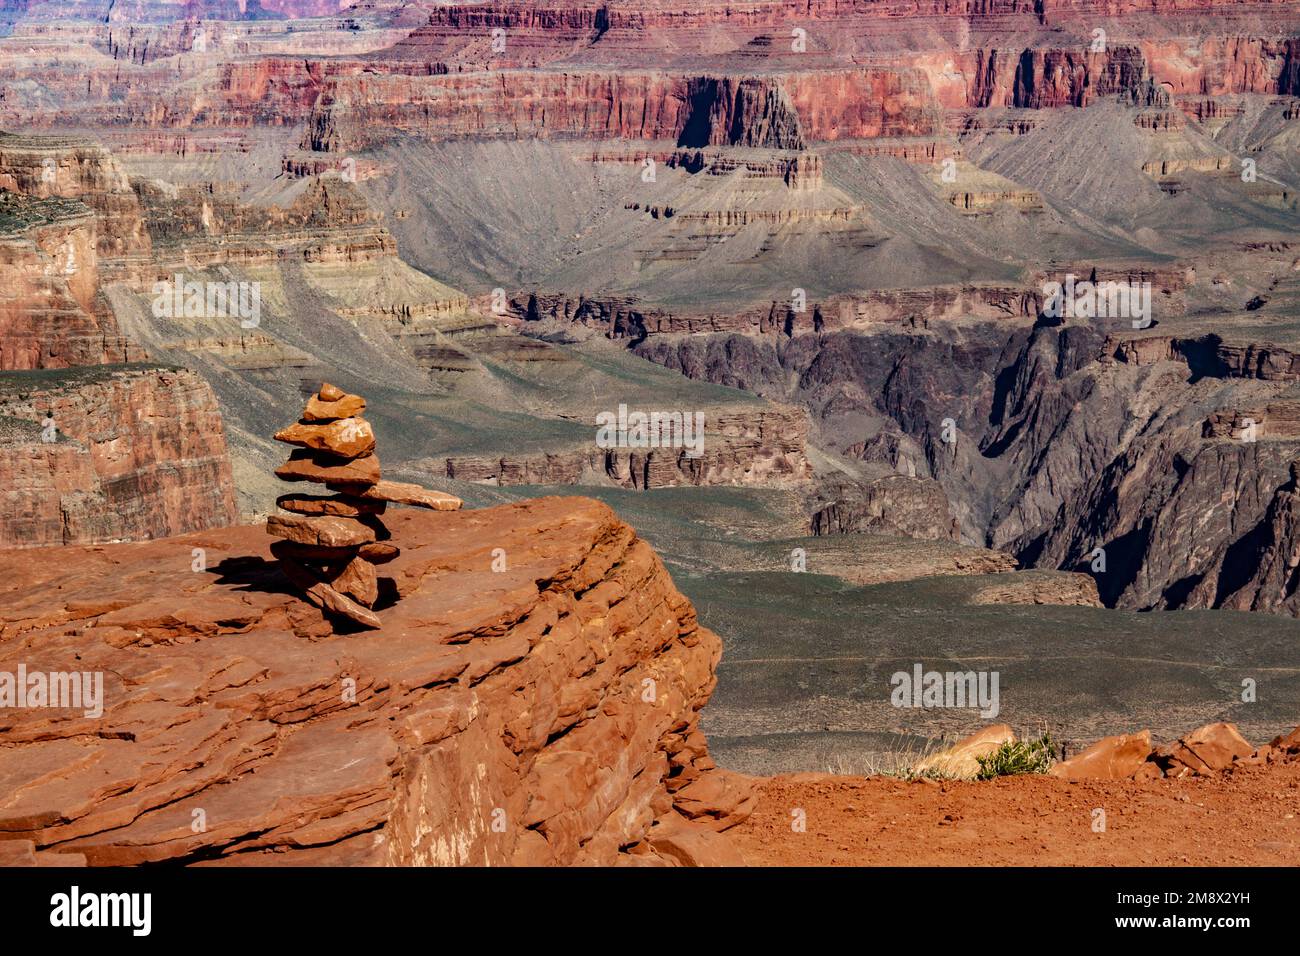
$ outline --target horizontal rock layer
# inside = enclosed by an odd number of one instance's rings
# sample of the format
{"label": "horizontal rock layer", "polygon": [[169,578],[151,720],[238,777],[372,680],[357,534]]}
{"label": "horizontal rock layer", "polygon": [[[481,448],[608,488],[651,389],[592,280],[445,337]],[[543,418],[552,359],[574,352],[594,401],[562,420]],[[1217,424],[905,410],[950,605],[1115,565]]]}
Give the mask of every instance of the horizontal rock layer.
{"label": "horizontal rock layer", "polygon": [[[0,547],[22,547],[151,538],[231,524],[236,516],[231,473],[221,416],[210,387],[195,372],[136,366],[100,366],[92,369],[50,373],[7,373],[0,376]],[[49,415],[57,432],[44,431],[54,442],[43,439],[43,424]]]}

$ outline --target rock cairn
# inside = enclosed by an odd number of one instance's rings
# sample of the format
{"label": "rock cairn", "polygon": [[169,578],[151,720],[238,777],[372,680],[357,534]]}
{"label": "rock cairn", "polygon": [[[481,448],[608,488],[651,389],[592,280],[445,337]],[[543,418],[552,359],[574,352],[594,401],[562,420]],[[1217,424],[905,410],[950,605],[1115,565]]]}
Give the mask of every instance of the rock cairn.
{"label": "rock cairn", "polygon": [[376,566],[393,561],[401,551],[388,540],[391,536],[381,517],[390,502],[447,511],[461,508],[460,499],[412,484],[382,480],[373,427],[362,416],[366,400],[324,382],[307,403],[299,422],[275,433],[275,440],[298,446],[275,474],[284,481],[324,484],[333,495],[285,494],[275,502],[286,513],[269,516],[266,531],[281,539],[270,546],[289,580],[318,608],[374,629],[382,625],[374,609],[381,595]]}

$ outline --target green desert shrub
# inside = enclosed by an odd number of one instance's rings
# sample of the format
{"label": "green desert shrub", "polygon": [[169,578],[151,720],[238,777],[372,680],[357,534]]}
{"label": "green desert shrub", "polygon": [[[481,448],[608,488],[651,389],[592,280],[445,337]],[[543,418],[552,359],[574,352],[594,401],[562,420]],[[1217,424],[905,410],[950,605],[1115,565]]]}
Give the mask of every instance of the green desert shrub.
{"label": "green desert shrub", "polygon": [[976,779],[987,780],[996,777],[1030,773],[1045,774],[1054,762],[1055,746],[1049,734],[1045,733],[1035,740],[1007,742],[1002,744],[993,752],[985,756],[977,757],[979,768]]}

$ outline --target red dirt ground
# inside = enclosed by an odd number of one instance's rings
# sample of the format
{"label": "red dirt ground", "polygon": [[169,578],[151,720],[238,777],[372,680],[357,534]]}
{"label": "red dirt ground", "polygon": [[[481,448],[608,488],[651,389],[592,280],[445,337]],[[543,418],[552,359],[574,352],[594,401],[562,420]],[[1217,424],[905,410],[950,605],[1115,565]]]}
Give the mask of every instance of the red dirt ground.
{"label": "red dirt ground", "polygon": [[[894,779],[802,774],[773,777],[761,786],[758,809],[744,823],[726,832],[750,865],[826,866],[847,865],[1080,865],[1091,866],[1178,865],[1300,865],[1300,760],[1268,767],[1238,770],[1211,778],[1068,782],[1043,776],[1019,776],[984,782],[907,782]],[[806,833],[792,830],[793,809],[806,811]],[[1093,808],[1105,810],[1105,832],[1093,832]]]}

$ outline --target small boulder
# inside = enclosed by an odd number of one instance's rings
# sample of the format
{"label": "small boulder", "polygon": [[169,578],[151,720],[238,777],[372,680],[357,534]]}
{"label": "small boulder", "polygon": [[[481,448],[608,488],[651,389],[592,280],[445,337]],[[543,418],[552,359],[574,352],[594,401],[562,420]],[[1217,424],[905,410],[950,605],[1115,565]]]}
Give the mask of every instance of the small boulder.
{"label": "small boulder", "polygon": [[1069,780],[1098,779],[1128,779],[1137,775],[1153,752],[1150,731],[1144,730],[1136,734],[1105,737],[1066,761],[1053,765],[1048,772],[1050,775]]}
{"label": "small boulder", "polygon": [[276,476],[286,481],[307,481],[324,484],[348,486],[348,490],[355,494],[358,486],[370,486],[380,480],[380,464],[378,456],[374,454],[361,458],[349,460],[307,450],[297,450],[292,453],[288,461],[275,470]]}
{"label": "small boulder", "polygon": [[369,514],[383,514],[388,503],[384,501],[370,501],[344,494],[333,496],[319,496],[294,494],[280,496],[275,503],[279,508],[295,513],[313,515],[330,515],[352,517]]}
{"label": "small boulder", "polygon": [[335,400],[324,400],[318,396],[310,399],[304,408],[302,418],[306,422],[325,422],[359,416],[366,408],[366,400],[360,396],[341,393],[342,397]]}
{"label": "small boulder", "polygon": [[710,827],[693,824],[671,818],[655,824],[650,830],[647,841],[651,849],[661,857],[686,867],[745,866],[744,858],[728,837],[723,836]]}
{"label": "small boulder", "polygon": [[372,608],[378,599],[378,583],[375,566],[364,558],[358,555],[344,565],[336,574],[327,576],[327,583],[338,592],[349,596],[367,608]]}
{"label": "small boulder", "polygon": [[1153,757],[1167,776],[1181,776],[1189,773],[1208,775],[1228,769],[1236,760],[1246,758],[1252,754],[1253,748],[1240,734],[1235,724],[1220,722],[1203,726],[1185,735],[1174,743],[1159,749]]}
{"label": "small boulder", "polygon": [[358,555],[376,565],[388,563],[400,555],[400,550],[397,546],[383,542],[376,542],[363,545],[358,549]]}
{"label": "small boulder", "polygon": [[740,823],[752,813],[757,804],[757,779],[730,771],[715,769],[704,774],[673,794],[673,804],[676,810],[693,820],[706,824],[720,832]]}
{"label": "small boulder", "polygon": [[358,624],[369,628],[376,629],[382,626],[378,617],[371,611],[339,592],[323,581],[311,570],[292,560],[281,558],[281,566],[286,576],[303,594],[312,604],[335,615],[347,618]]}
{"label": "small boulder", "polygon": [[918,775],[931,773],[964,779],[974,779],[979,771],[978,757],[988,757],[1004,743],[1015,742],[1016,738],[1012,729],[1007,723],[989,726],[963,739],[948,749],[932,754],[915,765],[912,771]]}
{"label": "small boulder", "polygon": [[1300,753],[1300,725],[1289,733],[1278,737],[1273,740],[1270,745],[1273,750],[1286,754],[1295,754]]}
{"label": "small boulder", "polygon": [[424,488],[419,485],[382,479],[362,491],[356,492],[357,496],[367,501],[388,502],[437,510],[459,510],[463,503],[461,499],[449,494]]}

